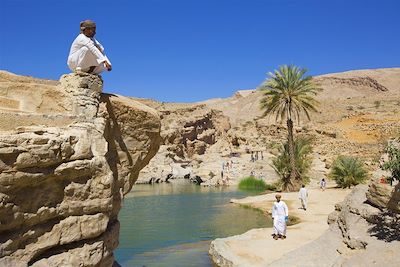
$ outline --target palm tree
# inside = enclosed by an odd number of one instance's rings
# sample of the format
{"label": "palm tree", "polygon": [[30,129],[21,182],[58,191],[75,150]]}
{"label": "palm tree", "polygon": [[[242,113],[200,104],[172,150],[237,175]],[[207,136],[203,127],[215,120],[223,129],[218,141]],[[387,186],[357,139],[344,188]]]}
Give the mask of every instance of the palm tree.
{"label": "palm tree", "polygon": [[330,173],[329,172],[329,177],[335,180],[338,185],[343,188],[349,187],[352,185],[356,185],[365,181],[367,178],[368,173],[360,159],[350,156],[341,156],[336,157],[338,158],[333,162]]}
{"label": "palm tree", "polygon": [[316,106],[318,103],[314,98],[318,92],[322,90],[313,80],[311,76],[304,76],[307,70],[291,65],[285,65],[280,67],[272,73],[268,73],[269,78],[258,88],[265,94],[261,101],[261,107],[264,111],[264,116],[272,114],[276,115],[276,120],[280,119],[282,121],[286,119],[288,131],[288,146],[290,158],[290,176],[288,177],[285,190],[290,191],[294,191],[299,189],[301,184],[301,177],[296,167],[295,158],[293,130],[293,119],[299,122],[301,113],[304,113],[310,121],[309,111],[317,111]]}

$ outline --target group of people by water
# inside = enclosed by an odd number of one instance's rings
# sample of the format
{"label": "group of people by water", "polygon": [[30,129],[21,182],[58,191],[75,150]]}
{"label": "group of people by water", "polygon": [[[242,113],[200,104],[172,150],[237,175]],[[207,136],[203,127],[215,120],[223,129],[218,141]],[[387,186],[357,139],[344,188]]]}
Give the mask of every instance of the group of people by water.
{"label": "group of people by water", "polygon": [[264,158],[263,151],[251,151],[251,157],[250,161],[253,162],[254,162],[260,159],[263,160]]}
{"label": "group of people by water", "polygon": [[221,182],[222,185],[228,185],[229,183],[229,172],[232,171],[234,164],[233,160],[230,160],[222,162],[222,168],[220,174],[220,182],[218,180],[218,185]]}

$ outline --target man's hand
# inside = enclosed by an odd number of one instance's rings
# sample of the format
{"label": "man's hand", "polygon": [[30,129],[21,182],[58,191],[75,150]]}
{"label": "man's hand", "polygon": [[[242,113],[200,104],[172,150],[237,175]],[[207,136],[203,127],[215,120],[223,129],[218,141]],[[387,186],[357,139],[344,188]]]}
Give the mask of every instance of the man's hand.
{"label": "man's hand", "polygon": [[111,71],[112,69],[111,63],[110,65],[107,61],[104,61],[104,64],[108,71]]}

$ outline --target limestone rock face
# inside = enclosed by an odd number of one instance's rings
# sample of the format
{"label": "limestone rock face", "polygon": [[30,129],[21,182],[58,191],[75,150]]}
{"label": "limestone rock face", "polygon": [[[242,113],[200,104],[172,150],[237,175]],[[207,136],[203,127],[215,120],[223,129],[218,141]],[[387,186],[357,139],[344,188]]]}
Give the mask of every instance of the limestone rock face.
{"label": "limestone rock face", "polygon": [[388,204],[388,208],[392,211],[398,213],[400,213],[400,183],[398,183],[395,188],[390,200],[389,200]]}
{"label": "limestone rock face", "polygon": [[63,75],[60,80],[61,85],[61,90],[63,89],[70,95],[73,100],[72,107],[72,112],[77,115],[83,115],[87,117],[95,117],[98,110],[99,101],[100,95],[102,91],[102,86],[103,82],[101,78],[96,75],[92,75],[85,73],[73,73],[71,74]]}
{"label": "limestone rock face", "polygon": [[[31,111],[11,110],[3,109],[4,116],[0,120],[14,119],[14,128],[0,131],[0,266],[113,266],[113,250],[118,246],[119,224],[117,216],[120,209],[123,196],[129,191],[136,180],[140,171],[157,152],[160,144],[160,118],[155,110],[128,98],[102,94],[102,80],[97,75],[81,74],[70,74],[62,76],[61,83],[43,89],[41,83],[34,85],[44,90],[51,90],[55,101],[62,100],[63,111],[59,113],[30,105]],[[33,122],[43,122],[42,126],[27,124],[25,117],[34,118]],[[14,76],[6,76],[10,78],[7,83],[12,87],[14,82],[19,83],[21,78],[14,80]],[[46,111],[41,114],[38,110]]]}
{"label": "limestone rock face", "polygon": [[[140,175],[137,183],[172,182],[176,179],[182,179],[186,178],[192,181],[206,186],[225,185],[233,185],[238,183],[240,179],[253,173],[269,182],[273,181],[278,177],[270,165],[271,161],[271,154],[266,152],[265,146],[269,137],[252,121],[243,126],[232,127],[230,118],[221,112],[202,104],[164,103],[141,99],[140,101],[154,107],[161,115],[162,130],[161,128],[162,144],[158,153],[143,170]],[[258,151],[258,160],[250,165],[251,151]],[[279,130],[281,135],[285,135],[285,130],[282,126]],[[229,167],[223,169],[222,165],[229,162]],[[243,98],[239,94],[237,98]]]}
{"label": "limestone rock face", "polygon": [[[216,146],[219,141],[224,140],[227,132],[230,128],[229,120],[218,111],[207,108],[203,105],[169,104],[165,104],[158,106],[153,104],[157,109],[161,115],[162,127],[161,135],[162,139],[162,144],[158,154],[143,171],[139,178],[138,183],[144,183],[165,181],[171,179],[188,178],[195,180],[196,173],[192,171],[209,161],[216,161],[212,156],[212,148]],[[220,169],[219,162],[216,169]],[[210,169],[216,173],[215,169]]]}
{"label": "limestone rock face", "polygon": [[377,207],[382,208],[387,208],[390,199],[392,194],[393,189],[390,185],[386,184],[382,184],[375,182],[374,182],[369,185],[369,189],[366,194],[367,200],[372,204]]}

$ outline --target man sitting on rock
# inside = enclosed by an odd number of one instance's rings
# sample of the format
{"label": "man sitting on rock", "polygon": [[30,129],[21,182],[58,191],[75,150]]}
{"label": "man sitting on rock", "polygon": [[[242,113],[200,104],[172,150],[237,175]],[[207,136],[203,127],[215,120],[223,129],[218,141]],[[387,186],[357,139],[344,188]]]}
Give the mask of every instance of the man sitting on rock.
{"label": "man sitting on rock", "polygon": [[90,20],[85,20],[80,23],[80,33],[74,41],[71,46],[70,52],[68,58],[67,64],[72,71],[77,72],[81,71],[87,73],[98,74],[105,70],[111,71],[112,67],[110,62],[104,52],[104,48],[94,37],[96,33],[96,23]]}

